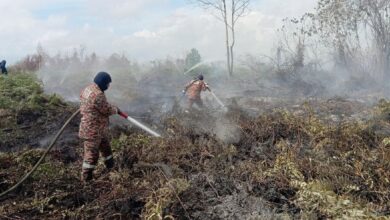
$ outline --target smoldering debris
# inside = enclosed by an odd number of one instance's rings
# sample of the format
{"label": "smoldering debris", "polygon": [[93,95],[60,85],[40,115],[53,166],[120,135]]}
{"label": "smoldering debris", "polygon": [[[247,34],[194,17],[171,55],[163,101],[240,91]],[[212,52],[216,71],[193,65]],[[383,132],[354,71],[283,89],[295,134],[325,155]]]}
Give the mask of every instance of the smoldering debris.
{"label": "smoldering debris", "polygon": [[[229,104],[228,112],[194,110],[190,115],[179,107],[160,118],[161,126],[169,135],[164,139],[147,136],[139,130],[114,127],[112,145],[117,165],[113,172],[107,173],[100,164],[96,173],[96,179],[91,185],[81,186],[79,180],[82,149],[77,143],[70,144],[66,149],[56,148],[29,181],[17,191],[0,201],[0,211],[6,218],[108,218],[115,215],[119,218],[147,218],[155,216],[167,217],[171,216],[178,219],[197,218],[282,218],[286,219],[303,218],[358,218],[357,214],[365,217],[385,217],[388,213],[388,183],[385,177],[390,175],[385,168],[388,154],[387,140],[381,131],[386,128],[390,104],[383,100],[376,107],[362,106],[348,100],[336,99],[297,104],[285,105],[283,109],[273,107],[282,104],[270,99],[257,104],[257,108],[266,107],[261,115],[252,116],[246,113],[245,105]],[[30,149],[20,152],[0,154],[0,191],[4,190],[16,182],[25,171],[30,169],[42,153],[41,149]],[[324,110],[331,114],[344,112],[346,116],[342,123],[332,123],[325,118]],[[354,110],[371,112],[372,116],[365,120],[356,120]],[[169,167],[170,177],[157,166],[139,166],[135,164],[163,164]],[[12,133],[5,137],[11,139],[18,133]],[[44,114],[39,114],[38,119],[48,117]],[[48,121],[49,125],[58,121]],[[10,119],[1,118],[2,122]]]}
{"label": "smoldering debris", "polygon": [[226,118],[220,117],[216,122],[213,132],[216,136],[219,139],[228,144],[238,143],[240,139],[241,135],[241,131],[238,125],[230,121]]}

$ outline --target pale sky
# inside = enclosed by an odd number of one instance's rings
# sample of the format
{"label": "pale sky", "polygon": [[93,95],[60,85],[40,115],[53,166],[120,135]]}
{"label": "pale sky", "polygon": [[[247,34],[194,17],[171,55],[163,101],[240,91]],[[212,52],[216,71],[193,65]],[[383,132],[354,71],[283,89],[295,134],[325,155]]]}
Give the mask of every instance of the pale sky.
{"label": "pale sky", "polygon": [[[224,59],[225,53],[223,24],[213,16],[211,12],[196,7],[187,0],[0,0],[1,11],[0,24],[0,59],[5,59],[12,63],[30,53],[34,52],[38,44],[41,44],[46,51],[53,55],[59,52],[70,54],[74,48],[86,47],[86,53],[96,52],[98,55],[107,56],[113,53],[123,53],[131,59],[142,61],[168,57],[182,57],[192,48],[197,48],[205,60],[215,60]],[[270,53],[276,44],[276,29],[281,26],[281,20],[286,17],[298,17],[307,12],[312,11],[316,5],[316,0],[253,0],[248,15],[238,22],[237,33],[236,54],[243,55],[249,53],[254,55]]]}

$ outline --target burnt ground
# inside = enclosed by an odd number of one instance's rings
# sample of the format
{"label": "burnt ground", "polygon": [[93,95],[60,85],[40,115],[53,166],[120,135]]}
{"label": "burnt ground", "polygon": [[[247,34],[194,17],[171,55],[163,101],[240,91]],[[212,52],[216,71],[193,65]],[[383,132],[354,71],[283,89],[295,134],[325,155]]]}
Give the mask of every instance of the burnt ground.
{"label": "burnt ground", "polygon": [[[356,219],[388,217],[390,196],[388,191],[390,175],[389,166],[390,152],[386,140],[389,130],[387,115],[388,103],[384,101],[374,107],[359,101],[336,97],[332,99],[318,99],[290,101],[266,98],[238,98],[225,101],[230,103],[228,111],[224,112],[214,108],[209,111],[194,110],[190,115],[179,108],[156,117],[152,114],[143,116],[142,120],[161,132],[164,138],[152,138],[132,126],[116,125],[112,127],[112,145],[117,165],[113,171],[107,172],[101,163],[96,171],[94,182],[84,185],[79,181],[81,162],[82,148],[77,137],[79,119],[74,120],[54,149],[33,176],[17,190],[0,200],[0,218],[9,219],[161,219],[165,218],[186,219],[309,219],[349,218]],[[55,133],[76,108],[67,105],[44,111],[18,113],[15,127],[2,132],[0,163],[0,191],[4,191],[13,184],[32,167],[42,154],[45,147]],[[8,116],[0,119],[6,121]]]}
{"label": "burnt ground", "polygon": [[[62,126],[63,124],[72,113],[77,110],[77,106],[66,106],[55,109],[42,111],[34,110],[24,110],[1,118],[8,121],[10,117],[16,122],[11,125],[2,127],[2,139],[0,142],[0,151],[7,152],[9,151],[14,152],[24,149],[28,149],[45,147],[50,144],[50,141]],[[56,145],[65,147],[72,146],[78,142],[77,137],[74,133],[78,131],[78,123],[75,119],[64,132],[64,133]]]}

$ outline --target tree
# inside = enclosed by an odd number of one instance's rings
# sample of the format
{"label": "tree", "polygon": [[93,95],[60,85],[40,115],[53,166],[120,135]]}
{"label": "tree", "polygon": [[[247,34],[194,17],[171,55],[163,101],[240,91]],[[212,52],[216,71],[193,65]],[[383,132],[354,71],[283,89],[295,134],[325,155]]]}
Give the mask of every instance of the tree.
{"label": "tree", "polygon": [[221,14],[217,18],[223,22],[225,27],[225,38],[227,61],[227,68],[230,76],[234,75],[233,74],[234,64],[234,49],[236,37],[235,29],[237,21],[240,17],[244,16],[248,9],[249,4],[251,0],[192,0],[196,2],[201,6],[206,9],[212,9],[216,11]]}
{"label": "tree", "polygon": [[[363,60],[367,60],[366,51],[375,51],[371,58],[371,71],[375,73],[378,79],[381,80],[390,77],[390,0],[319,0],[317,11],[315,18],[318,27],[317,31],[325,41],[330,41],[334,48],[337,55],[336,60],[346,66],[353,67],[360,64],[359,60],[352,62],[359,53],[366,55]],[[362,42],[366,43],[366,49],[362,48]]]}
{"label": "tree", "polygon": [[363,22],[370,28],[378,55],[378,62],[380,66],[379,73],[380,71],[380,79],[388,80],[390,77],[390,0],[378,0],[374,1],[370,0],[361,0],[359,5],[363,13]]}
{"label": "tree", "polygon": [[315,17],[318,32],[326,45],[333,48],[335,53],[334,60],[337,66],[345,68],[349,67],[356,51],[360,46],[359,26],[358,25],[360,15],[359,14],[359,7],[356,0],[319,0],[317,9],[317,13]]}
{"label": "tree", "polygon": [[194,48],[186,55],[185,62],[186,69],[189,69],[193,67],[197,64],[201,62],[201,55],[200,55],[198,50]]}
{"label": "tree", "polygon": [[[299,19],[293,18],[287,18],[283,19],[283,26],[278,30],[279,36],[279,40],[277,49],[276,54],[276,59],[271,59],[275,64],[277,68],[279,73],[285,73],[298,74],[305,65],[305,58],[308,54],[307,45],[308,44],[307,40],[310,35],[310,28],[306,28],[311,26],[311,18],[312,14],[307,13]],[[292,71],[285,71],[290,70]]]}

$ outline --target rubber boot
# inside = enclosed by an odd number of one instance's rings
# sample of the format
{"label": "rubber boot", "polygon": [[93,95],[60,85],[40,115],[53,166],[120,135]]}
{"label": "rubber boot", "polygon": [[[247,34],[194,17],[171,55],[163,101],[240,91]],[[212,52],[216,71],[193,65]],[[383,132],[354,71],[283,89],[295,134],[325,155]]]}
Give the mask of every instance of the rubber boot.
{"label": "rubber boot", "polygon": [[115,163],[113,158],[109,158],[111,159],[107,160],[104,162],[107,169],[112,169],[114,167]]}
{"label": "rubber boot", "polygon": [[87,170],[83,170],[81,177],[81,181],[84,182],[90,182],[93,178],[93,169],[89,169]]}

